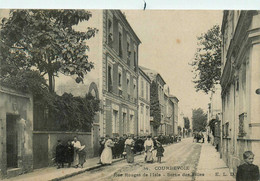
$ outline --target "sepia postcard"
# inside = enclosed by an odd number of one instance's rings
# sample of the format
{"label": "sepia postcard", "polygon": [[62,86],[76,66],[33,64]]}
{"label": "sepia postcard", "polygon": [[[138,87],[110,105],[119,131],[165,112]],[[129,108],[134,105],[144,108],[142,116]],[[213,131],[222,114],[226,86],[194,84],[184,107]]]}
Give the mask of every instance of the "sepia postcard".
{"label": "sepia postcard", "polygon": [[216,181],[220,180],[259,181],[260,144],[260,10],[161,10],[149,9],[149,2],[142,1],[140,10],[113,9],[0,9],[0,169],[1,180],[34,181],[57,180],[85,181],[92,180],[108,181],[131,180]]}

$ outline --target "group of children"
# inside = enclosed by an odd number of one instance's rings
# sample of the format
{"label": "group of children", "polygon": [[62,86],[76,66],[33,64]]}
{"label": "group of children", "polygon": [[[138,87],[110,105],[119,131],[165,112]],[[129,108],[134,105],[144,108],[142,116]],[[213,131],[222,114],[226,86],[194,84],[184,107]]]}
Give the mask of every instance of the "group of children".
{"label": "group of children", "polygon": [[61,140],[58,140],[58,145],[57,143],[56,149],[55,160],[58,166],[57,169],[58,167],[58,169],[62,167],[62,168],[64,167],[64,163],[68,163],[68,167],[70,167],[72,162],[73,162],[74,152],[74,148],[70,140],[69,142],[68,140],[67,145],[63,145]]}

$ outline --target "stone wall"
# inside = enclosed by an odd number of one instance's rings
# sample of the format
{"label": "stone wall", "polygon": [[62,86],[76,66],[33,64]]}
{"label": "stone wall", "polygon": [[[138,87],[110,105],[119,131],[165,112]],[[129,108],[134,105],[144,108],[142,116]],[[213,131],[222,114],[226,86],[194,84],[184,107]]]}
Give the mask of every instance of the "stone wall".
{"label": "stone wall", "polygon": [[[33,99],[31,95],[26,94],[2,87],[0,87],[0,132],[0,144],[1,142],[0,151],[0,177],[2,178],[14,176],[31,171],[32,171],[33,160],[32,147],[32,140],[33,118]],[[13,117],[14,124],[17,139],[14,139],[16,143],[17,151],[17,161],[17,165],[7,168],[8,160],[7,155],[7,146],[10,142],[7,141],[7,121],[9,116]]]}

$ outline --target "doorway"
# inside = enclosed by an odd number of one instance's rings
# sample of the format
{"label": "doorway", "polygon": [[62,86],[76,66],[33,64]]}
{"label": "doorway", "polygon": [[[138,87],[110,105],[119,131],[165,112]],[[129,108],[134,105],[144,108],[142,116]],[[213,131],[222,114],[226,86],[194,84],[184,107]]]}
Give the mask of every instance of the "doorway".
{"label": "doorway", "polygon": [[6,144],[7,162],[7,168],[18,168],[18,130],[17,126],[18,127],[17,123],[18,117],[17,115],[13,115],[7,114],[6,117]]}

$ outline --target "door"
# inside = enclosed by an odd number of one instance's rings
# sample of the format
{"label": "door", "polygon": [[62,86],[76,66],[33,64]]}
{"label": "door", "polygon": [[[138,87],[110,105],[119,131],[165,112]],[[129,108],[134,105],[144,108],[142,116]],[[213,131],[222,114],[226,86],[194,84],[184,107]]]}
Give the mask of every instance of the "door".
{"label": "door", "polygon": [[17,120],[18,116],[16,115],[6,115],[6,143],[7,163],[7,168],[17,168],[18,166],[18,137],[17,124]]}

